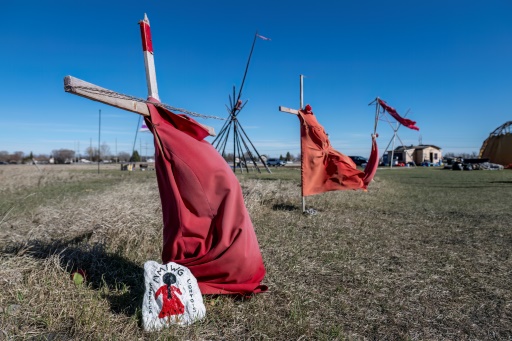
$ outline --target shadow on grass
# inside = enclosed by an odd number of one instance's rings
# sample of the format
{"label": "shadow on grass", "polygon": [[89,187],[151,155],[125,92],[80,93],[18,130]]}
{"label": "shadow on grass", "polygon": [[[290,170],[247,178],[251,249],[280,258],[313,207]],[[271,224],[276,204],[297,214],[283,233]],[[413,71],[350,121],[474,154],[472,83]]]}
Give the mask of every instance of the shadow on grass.
{"label": "shadow on grass", "polygon": [[296,211],[300,209],[299,206],[290,204],[278,203],[279,204],[275,204],[272,206],[272,210],[279,211]]}
{"label": "shadow on grass", "polygon": [[60,264],[70,275],[79,269],[86,272],[86,283],[93,289],[99,291],[101,296],[110,302],[111,312],[131,316],[139,313],[145,289],[144,284],[143,267],[119,255],[107,252],[103,244],[85,244],[93,233],[86,233],[72,239],[51,241],[31,240],[25,243],[20,243],[7,246],[1,251],[6,254],[29,255],[37,259],[46,259],[54,255],[59,255]]}

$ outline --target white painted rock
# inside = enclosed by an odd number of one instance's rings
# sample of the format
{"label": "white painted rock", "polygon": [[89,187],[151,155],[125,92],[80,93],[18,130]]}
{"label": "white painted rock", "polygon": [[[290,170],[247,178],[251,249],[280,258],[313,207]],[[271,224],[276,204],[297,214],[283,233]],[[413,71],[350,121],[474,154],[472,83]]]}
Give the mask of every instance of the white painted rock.
{"label": "white painted rock", "polygon": [[142,308],[143,324],[144,330],[149,331],[157,331],[172,324],[184,325],[188,325],[203,318],[206,312],[201,293],[196,279],[187,267],[171,262],[163,265],[153,261],[149,261],[144,264],[145,293]]}

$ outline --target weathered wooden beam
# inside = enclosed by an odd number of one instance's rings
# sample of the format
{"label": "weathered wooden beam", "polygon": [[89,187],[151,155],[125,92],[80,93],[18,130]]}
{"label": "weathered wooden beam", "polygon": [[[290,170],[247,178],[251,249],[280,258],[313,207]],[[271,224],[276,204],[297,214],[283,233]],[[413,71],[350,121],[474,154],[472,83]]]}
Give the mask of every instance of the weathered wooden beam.
{"label": "weathered wooden beam", "polygon": [[291,109],[283,106],[279,106],[279,111],[289,113],[291,114],[298,115],[298,110],[294,109]]}
{"label": "weathered wooden beam", "polygon": [[[122,98],[122,95],[107,89],[71,76],[66,76],[64,79],[64,91],[80,96],[125,110],[133,112],[145,116],[150,116],[149,110],[145,102],[138,101],[132,99]],[[120,97],[115,97],[116,93]]]}
{"label": "weathered wooden beam", "polygon": [[[127,96],[82,80],[71,76],[66,76],[64,79],[64,90],[67,92],[112,106],[121,109],[136,113],[145,116],[150,116],[150,113],[145,101],[134,99]],[[216,134],[214,128],[204,124],[197,123],[207,130],[210,136],[215,136]]]}

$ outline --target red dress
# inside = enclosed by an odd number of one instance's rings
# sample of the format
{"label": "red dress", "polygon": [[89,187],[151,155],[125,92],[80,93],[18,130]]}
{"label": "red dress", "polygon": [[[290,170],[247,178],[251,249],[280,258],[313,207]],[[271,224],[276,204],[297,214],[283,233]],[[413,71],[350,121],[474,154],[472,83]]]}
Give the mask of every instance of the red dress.
{"label": "red dress", "polygon": [[171,294],[171,298],[168,297],[168,285],[163,285],[156,291],[155,295],[155,299],[157,299],[159,295],[162,295],[163,303],[162,309],[159,314],[159,318],[167,317],[173,315],[178,315],[183,314],[185,310],[183,304],[179,298],[176,293],[182,294],[181,290],[174,286],[170,285]]}
{"label": "red dress", "polygon": [[155,165],[161,200],[164,225],[162,259],[163,263],[174,262],[188,267],[196,278],[202,294],[242,294],[246,295],[266,291],[267,287],[260,284],[266,273],[255,232],[246,207],[239,182],[227,163],[211,144],[203,140],[209,133],[193,120],[183,115],[176,115],[165,109],[148,104],[151,116],[144,119],[154,136],[156,154]]}
{"label": "red dress", "polygon": [[372,139],[372,149],[370,159],[364,172],[357,169],[356,165],[351,158],[341,153],[333,148],[323,127],[320,125],[312,111],[311,106],[307,105],[304,110],[299,110],[298,115],[301,125],[301,157],[302,195],[306,196],[335,190],[366,189],[368,185],[373,178],[378,165],[378,151],[375,136]]}

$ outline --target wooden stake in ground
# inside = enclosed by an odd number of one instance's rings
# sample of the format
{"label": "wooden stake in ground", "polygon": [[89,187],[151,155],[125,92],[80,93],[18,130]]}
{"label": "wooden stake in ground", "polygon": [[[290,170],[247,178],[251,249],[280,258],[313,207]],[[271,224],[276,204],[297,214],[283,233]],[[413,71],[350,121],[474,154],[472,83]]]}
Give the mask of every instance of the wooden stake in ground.
{"label": "wooden stake in ground", "polygon": [[[302,110],[303,106],[303,75],[300,75],[300,110]],[[279,111],[284,112],[291,114],[298,115],[298,110],[294,109],[291,109],[283,106],[279,106]],[[305,203],[305,196],[302,196],[302,212],[304,213],[306,212]],[[302,160],[303,156],[302,149],[302,138],[301,141],[301,173],[302,171]],[[303,187],[302,180],[302,175],[301,178],[301,194],[302,192],[302,185]]]}

